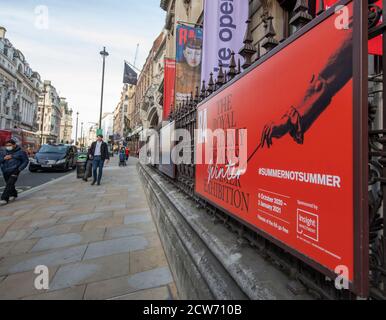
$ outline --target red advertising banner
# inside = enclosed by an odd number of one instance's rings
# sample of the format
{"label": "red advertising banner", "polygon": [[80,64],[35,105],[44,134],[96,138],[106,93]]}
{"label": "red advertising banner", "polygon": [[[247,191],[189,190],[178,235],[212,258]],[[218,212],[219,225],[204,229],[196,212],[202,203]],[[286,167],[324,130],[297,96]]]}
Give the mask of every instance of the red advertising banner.
{"label": "red advertising banner", "polygon": [[[335,15],[331,14],[302,35],[273,54],[235,81],[221,90],[198,107],[198,139],[196,157],[196,167],[196,193],[215,205],[261,232],[273,241],[285,247],[322,271],[331,274],[340,266],[347,269],[347,279],[354,281],[354,185],[353,66],[353,28],[338,30],[334,25]],[[226,149],[233,147],[240,156],[242,147],[247,146],[245,163],[237,163],[241,170],[236,170],[236,164],[227,157],[224,163],[219,163],[220,140],[216,134],[211,148],[209,133],[219,129],[229,130],[234,129],[237,142],[230,147],[230,135],[226,140]],[[212,162],[202,162],[209,153],[214,155]],[[247,129],[247,137],[237,133]],[[353,6],[350,1],[348,8],[353,14]]]}
{"label": "red advertising banner", "polygon": [[175,88],[176,67],[176,63],[174,59],[170,59],[166,58],[165,60],[164,77],[164,98],[163,115],[163,119],[164,121],[168,120],[168,118],[170,114],[172,106],[174,106]]}
{"label": "red advertising banner", "polygon": [[[374,38],[369,40],[369,50],[368,48],[369,54],[376,55],[382,55],[382,36],[378,36]],[[327,9],[339,2],[339,0],[324,0],[324,3]],[[382,0],[378,0],[380,1],[375,2],[375,5],[382,9],[383,5],[383,4]],[[320,4],[320,0],[316,0],[316,10],[318,10]]]}

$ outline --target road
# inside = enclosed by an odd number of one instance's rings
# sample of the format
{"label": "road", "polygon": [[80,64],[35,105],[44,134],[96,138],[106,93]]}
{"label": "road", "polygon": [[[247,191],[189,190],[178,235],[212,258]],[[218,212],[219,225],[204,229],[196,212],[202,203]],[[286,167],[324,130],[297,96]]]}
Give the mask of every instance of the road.
{"label": "road", "polygon": [[[16,186],[19,193],[21,193],[30,189],[59,178],[65,175],[70,174],[75,174],[74,171],[62,172],[42,172],[32,173],[27,169],[21,173]],[[5,185],[4,179],[1,174],[0,181],[0,192],[3,192]]]}

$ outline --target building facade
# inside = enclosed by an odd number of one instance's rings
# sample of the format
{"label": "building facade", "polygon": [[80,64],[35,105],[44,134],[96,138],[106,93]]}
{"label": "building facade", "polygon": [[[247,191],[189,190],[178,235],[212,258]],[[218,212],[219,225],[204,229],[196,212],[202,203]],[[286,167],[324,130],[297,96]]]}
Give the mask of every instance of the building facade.
{"label": "building facade", "polygon": [[130,132],[130,119],[129,112],[132,108],[134,101],[136,86],[128,84],[124,84],[121,94],[121,98],[114,111],[114,130],[115,140],[119,140],[123,141],[127,138]]}
{"label": "building facade", "polygon": [[87,128],[85,133],[83,134],[85,135],[84,140],[84,144],[86,147],[90,147],[93,142],[96,141],[97,136],[98,124],[93,124]]}
{"label": "building facade", "polygon": [[21,51],[15,48],[9,40],[5,37],[6,33],[6,29],[0,26],[0,129],[5,129],[18,128],[34,132],[38,130],[37,123],[37,112],[39,97],[41,93],[42,84],[40,74],[32,70]]}
{"label": "building facade", "polygon": [[158,103],[160,102],[159,95],[159,91],[163,78],[164,63],[165,35],[163,31],[154,42],[138,80],[136,99],[136,105],[139,111],[140,118],[143,129],[153,128],[157,128],[162,120],[162,106]]}
{"label": "building facade", "polygon": [[176,29],[179,22],[191,24],[199,23],[202,19],[203,13],[203,8],[204,0],[161,0],[160,5],[163,10],[166,11],[166,19],[164,28],[166,32],[166,58],[170,58],[174,59],[176,55]]}
{"label": "building facade", "polygon": [[108,113],[104,113],[102,117],[101,129],[102,129],[105,140],[110,139],[108,138],[114,134],[114,113],[110,113],[112,112]]}
{"label": "building facade", "polygon": [[70,144],[73,142],[72,136],[73,124],[72,114],[73,116],[73,110],[69,108],[66,98],[61,97],[60,100],[61,113],[62,115],[60,127],[60,135],[59,140],[61,143]]}
{"label": "building facade", "polygon": [[39,99],[38,118],[37,122],[39,129],[37,133],[41,138],[41,144],[50,143],[60,143],[60,132],[62,117],[61,100],[55,88],[49,80],[44,81],[42,94]]}

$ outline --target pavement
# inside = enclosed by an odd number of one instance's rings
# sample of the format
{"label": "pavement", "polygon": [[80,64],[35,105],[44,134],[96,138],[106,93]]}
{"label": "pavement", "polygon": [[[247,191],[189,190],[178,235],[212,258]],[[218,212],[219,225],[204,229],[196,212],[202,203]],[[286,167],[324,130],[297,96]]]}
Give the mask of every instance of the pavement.
{"label": "pavement", "polygon": [[[102,186],[93,186],[75,178],[75,174],[71,174],[21,195],[17,201],[0,209],[0,299],[55,300],[100,300],[105,299],[128,300],[168,300],[179,299],[169,266],[136,170],[136,159],[130,158],[127,168],[119,168],[114,158],[105,169]],[[49,289],[37,290],[34,285],[39,282],[37,266],[47,266],[49,273]]]}
{"label": "pavement", "polygon": [[[41,172],[31,173],[27,168],[21,172],[16,187],[19,193],[21,193],[48,182],[62,177],[71,173],[73,171],[63,172]],[[0,192],[4,192],[3,191],[5,187],[5,181],[0,173]]]}

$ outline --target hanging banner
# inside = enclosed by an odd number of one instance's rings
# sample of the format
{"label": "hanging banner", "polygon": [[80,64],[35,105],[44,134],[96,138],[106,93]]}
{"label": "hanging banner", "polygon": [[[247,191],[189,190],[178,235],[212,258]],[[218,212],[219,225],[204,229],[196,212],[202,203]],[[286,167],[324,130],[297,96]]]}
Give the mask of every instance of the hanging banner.
{"label": "hanging banner", "polygon": [[206,0],[204,11],[204,39],[203,52],[202,79],[208,83],[211,72],[217,74],[220,62],[226,71],[228,71],[232,51],[236,53],[236,63],[239,58],[242,66],[244,60],[238,53],[242,47],[247,25],[249,0],[228,1],[224,0]]}
{"label": "hanging banner", "polygon": [[[345,279],[352,284],[359,278],[366,279],[367,274],[358,262],[360,248],[367,248],[358,230],[363,226],[358,217],[360,208],[357,203],[366,197],[367,186],[358,186],[355,182],[361,174],[356,166],[358,159],[368,158],[360,153],[359,129],[360,113],[365,107],[354,96],[360,91],[367,97],[367,88],[360,86],[360,71],[365,73],[365,66],[354,60],[363,45],[353,41],[361,31],[358,27],[354,36],[352,26],[346,29],[336,29],[335,24],[336,15],[332,13],[324,18],[317,18],[294,39],[277,47],[276,52],[268,53],[265,59],[252,66],[250,70],[219,90],[209,99],[198,106],[197,117],[198,130],[196,152],[196,193],[212,204],[243,222],[264,236],[332,278],[343,270]],[[353,13],[353,3],[348,0],[346,4],[351,16]]]}
{"label": "hanging banner", "polygon": [[200,88],[202,53],[202,45],[203,33],[201,28],[197,28],[184,25],[177,25],[176,46],[176,74],[175,97],[175,103],[177,105],[190,96],[192,92],[194,95],[196,91],[196,87]]}
{"label": "hanging banner", "polygon": [[165,60],[164,77],[164,97],[163,102],[164,100],[163,111],[163,121],[167,121],[169,117],[171,111],[174,106],[175,90],[176,65],[176,64],[175,60],[166,58]]}
{"label": "hanging banner", "polygon": [[[382,47],[382,37],[381,35],[371,39],[370,39],[368,44],[369,48],[369,54],[376,55],[382,55],[383,50]],[[324,0],[325,9],[327,10],[328,9],[340,1],[338,0]],[[382,9],[383,5],[382,0],[377,1],[373,4],[375,5]],[[320,0],[316,0],[316,11],[318,11],[320,3]]]}

